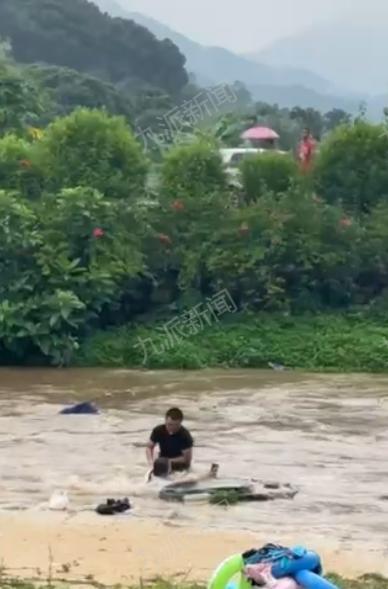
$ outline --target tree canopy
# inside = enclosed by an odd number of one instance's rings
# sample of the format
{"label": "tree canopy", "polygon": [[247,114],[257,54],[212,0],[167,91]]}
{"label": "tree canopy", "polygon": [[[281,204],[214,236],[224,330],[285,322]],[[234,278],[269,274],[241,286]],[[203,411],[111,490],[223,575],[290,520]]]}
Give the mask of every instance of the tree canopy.
{"label": "tree canopy", "polygon": [[179,93],[189,80],[185,67],[185,58],[170,40],[159,41],[150,31],[132,21],[112,17],[101,13],[95,5],[85,0],[17,0],[2,0],[0,4],[0,36],[7,39],[11,42],[15,59],[24,63],[45,63],[68,67],[103,78],[113,83],[125,82],[129,81],[135,85],[146,82],[156,87],[162,88],[173,94]]}
{"label": "tree canopy", "polygon": [[25,76],[36,81],[47,94],[51,101],[50,105],[41,116],[41,123],[46,124],[58,116],[65,116],[78,107],[95,108],[104,109],[111,114],[124,116],[128,121],[132,120],[134,113],[133,99],[110,83],[92,76],[65,67],[38,65],[34,64],[24,68]]}

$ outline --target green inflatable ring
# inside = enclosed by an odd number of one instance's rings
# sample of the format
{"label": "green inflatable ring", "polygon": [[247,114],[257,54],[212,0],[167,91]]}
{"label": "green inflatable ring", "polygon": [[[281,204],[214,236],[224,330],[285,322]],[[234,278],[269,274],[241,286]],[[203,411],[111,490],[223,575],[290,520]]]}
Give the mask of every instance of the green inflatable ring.
{"label": "green inflatable ring", "polygon": [[238,581],[232,583],[236,589],[252,589],[252,585],[248,581],[243,573],[244,569],[244,561],[241,554],[235,554],[222,562],[214,572],[208,584],[208,589],[225,589],[235,576],[239,575]]}

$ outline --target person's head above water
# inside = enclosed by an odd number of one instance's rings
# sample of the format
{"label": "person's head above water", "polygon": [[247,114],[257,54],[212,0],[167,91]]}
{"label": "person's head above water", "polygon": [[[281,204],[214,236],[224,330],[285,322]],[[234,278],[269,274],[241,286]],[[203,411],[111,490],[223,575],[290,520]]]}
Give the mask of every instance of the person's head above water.
{"label": "person's head above water", "polygon": [[183,412],[178,408],[175,407],[168,410],[165,417],[165,422],[166,428],[169,434],[172,435],[178,432],[181,428],[184,417]]}
{"label": "person's head above water", "polygon": [[167,458],[159,457],[154,461],[153,466],[152,474],[156,477],[167,477],[170,473],[170,464],[168,459]]}

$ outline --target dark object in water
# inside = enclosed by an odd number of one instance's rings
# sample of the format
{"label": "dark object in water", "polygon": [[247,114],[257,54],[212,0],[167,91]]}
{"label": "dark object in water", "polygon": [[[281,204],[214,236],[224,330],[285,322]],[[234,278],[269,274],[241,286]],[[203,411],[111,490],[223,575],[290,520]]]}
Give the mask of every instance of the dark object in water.
{"label": "dark object in water", "polygon": [[98,414],[99,412],[98,408],[94,404],[90,402],[84,402],[68,407],[67,407],[60,411],[60,414],[64,415],[68,415],[72,414],[77,415],[85,415]]}
{"label": "dark object in water", "polygon": [[108,499],[105,504],[101,504],[96,508],[96,512],[101,515],[114,515],[119,513],[123,513],[131,509],[131,506],[128,497],[122,500]]}
{"label": "dark object in water", "polygon": [[255,501],[259,502],[270,501],[280,499],[293,499],[298,491],[288,484],[282,485],[277,483],[253,484],[249,482],[236,479],[216,479],[201,482],[187,482],[183,481],[178,484],[174,483],[170,485],[166,485],[159,493],[159,498],[168,501],[177,501],[184,502],[186,497],[192,497],[196,495],[208,494],[210,497],[210,503],[224,503],[233,504],[242,501]]}

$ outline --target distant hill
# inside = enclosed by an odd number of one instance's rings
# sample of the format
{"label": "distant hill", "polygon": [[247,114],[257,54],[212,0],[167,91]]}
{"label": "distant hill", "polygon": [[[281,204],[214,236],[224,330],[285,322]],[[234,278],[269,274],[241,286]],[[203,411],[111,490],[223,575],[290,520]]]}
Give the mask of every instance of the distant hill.
{"label": "distant hill", "polygon": [[387,32],[388,6],[374,0],[370,0],[364,3],[364,13],[355,11],[344,19],[311,28],[305,32],[276,42],[265,49],[247,57],[270,66],[285,67],[291,64],[296,67],[311,69],[324,77],[329,77],[341,91],[370,95],[388,92],[388,71],[386,65],[388,61],[388,37]]}
{"label": "distant hill", "polygon": [[42,63],[66,67],[98,77],[114,84],[124,84],[128,87],[135,87],[145,84],[162,89],[172,94],[178,94],[188,82],[188,77],[185,67],[185,58],[170,40],[160,41],[147,29],[132,21],[112,17],[99,11],[95,5],[84,0],[0,0],[0,36],[11,41],[13,53],[16,60],[23,63]]}
{"label": "distant hill", "polygon": [[186,56],[187,62],[187,69],[195,74],[199,82],[206,80],[213,83],[240,81],[246,84],[269,84],[285,86],[291,84],[302,85],[323,92],[330,90],[331,85],[328,81],[313,73],[303,69],[298,69],[291,67],[272,67],[252,61],[221,47],[207,47],[193,41],[155,20],[138,13],[130,13],[129,16],[138,23],[146,27],[154,33],[157,38],[170,38]]}
{"label": "distant hill", "polygon": [[[299,86],[288,86],[283,89],[278,86],[270,85],[259,85],[250,88],[251,93],[258,101],[270,104],[277,104],[281,107],[291,107],[298,106],[302,108],[307,108],[312,107],[323,112],[326,112],[335,108],[340,109],[352,114],[356,114],[359,110],[361,104],[360,100],[337,95],[323,94],[307,88]],[[373,114],[376,116],[376,107]]]}
{"label": "distant hill", "polygon": [[304,86],[319,92],[329,92],[333,85],[325,79],[307,70],[290,67],[275,67],[266,65],[236,54],[226,49],[218,47],[207,47],[195,42],[158,21],[142,14],[135,12],[126,11],[117,0],[93,0],[100,8],[115,16],[125,17],[131,19],[147,28],[159,39],[170,38],[187,58],[186,69],[195,75],[198,84],[206,86],[223,82],[230,83],[238,80],[248,86],[254,86],[260,84],[286,86]]}

